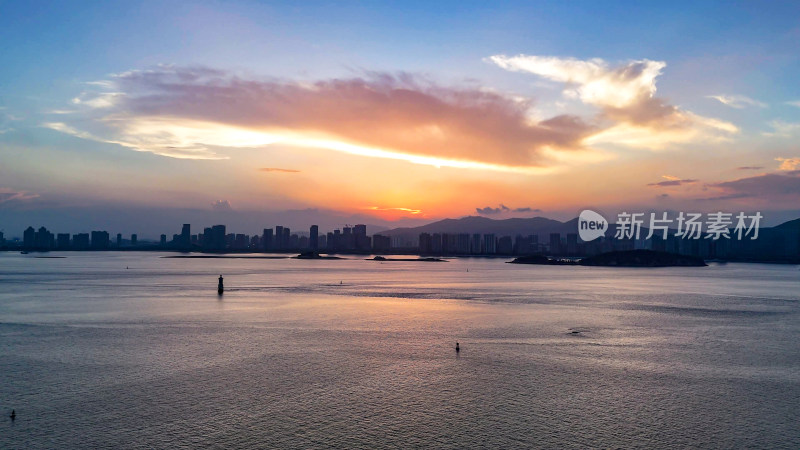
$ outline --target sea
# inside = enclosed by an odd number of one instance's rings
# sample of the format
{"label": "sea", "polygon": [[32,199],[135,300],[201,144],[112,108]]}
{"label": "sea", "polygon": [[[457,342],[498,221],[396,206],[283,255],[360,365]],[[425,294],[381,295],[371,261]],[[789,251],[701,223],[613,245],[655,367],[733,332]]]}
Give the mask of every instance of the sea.
{"label": "sea", "polygon": [[[624,268],[516,265],[497,258],[454,258],[443,261],[376,261],[352,255],[330,260],[255,257],[173,258],[178,254],[149,252],[59,252],[23,254],[5,251],[0,258],[0,449],[72,448],[336,448],[359,449],[404,448],[800,448],[800,266],[712,262],[703,268]],[[224,276],[225,294],[217,295],[218,276]]]}

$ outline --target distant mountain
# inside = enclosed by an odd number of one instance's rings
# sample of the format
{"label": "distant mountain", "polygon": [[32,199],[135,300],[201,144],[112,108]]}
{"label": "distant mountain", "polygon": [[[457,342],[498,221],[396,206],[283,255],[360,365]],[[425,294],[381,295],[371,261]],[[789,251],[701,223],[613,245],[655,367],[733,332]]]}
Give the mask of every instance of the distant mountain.
{"label": "distant mountain", "polygon": [[790,220],[772,228],[773,230],[777,230],[785,232],[800,231],[800,218],[796,219]]}
{"label": "distant mountain", "polygon": [[393,236],[404,236],[416,238],[420,233],[467,233],[494,234],[498,237],[505,236],[528,235],[532,234],[541,235],[547,235],[551,233],[577,233],[577,218],[564,222],[542,217],[524,218],[513,218],[498,220],[477,216],[468,216],[458,219],[446,219],[416,227],[397,228],[381,232],[382,235]]}

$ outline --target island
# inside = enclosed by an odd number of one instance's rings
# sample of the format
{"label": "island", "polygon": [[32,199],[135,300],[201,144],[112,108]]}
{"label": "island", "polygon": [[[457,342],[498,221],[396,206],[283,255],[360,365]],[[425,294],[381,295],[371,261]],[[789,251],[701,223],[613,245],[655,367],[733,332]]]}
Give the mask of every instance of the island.
{"label": "island", "polygon": [[312,252],[303,252],[293,258],[298,259],[316,259],[329,260],[342,259],[341,257],[328,255],[323,256],[316,252],[310,251]]}
{"label": "island", "polygon": [[569,265],[615,267],[702,267],[707,265],[702,258],[691,256],[658,251],[639,249],[641,250],[620,251],[610,252],[575,260],[553,259],[543,255],[537,255],[520,257],[509,262],[516,264],[552,265]]}
{"label": "island", "polygon": [[429,257],[411,258],[388,258],[381,256],[376,256],[373,258],[369,258],[366,260],[385,262],[413,261],[418,262],[446,262],[445,259]]}

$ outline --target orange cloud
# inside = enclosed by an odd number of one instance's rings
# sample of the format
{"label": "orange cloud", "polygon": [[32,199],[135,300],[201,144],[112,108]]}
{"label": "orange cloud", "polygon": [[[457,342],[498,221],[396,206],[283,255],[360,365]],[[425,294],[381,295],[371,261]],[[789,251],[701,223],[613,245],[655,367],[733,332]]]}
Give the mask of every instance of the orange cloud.
{"label": "orange cloud", "polygon": [[297,173],[301,172],[298,170],[290,169],[278,168],[267,167],[258,169],[259,171],[266,172],[271,172],[290,173]]}
{"label": "orange cloud", "polygon": [[514,171],[522,168],[533,173],[553,163],[545,152],[580,149],[582,140],[596,130],[576,116],[562,115],[539,121],[532,120],[529,113],[531,102],[480,89],[444,87],[408,74],[371,74],[366,78],[334,79],[308,83],[268,80],[244,80],[221,71],[201,68],[180,68],[163,66],[153,70],[128,72],[117,75],[105,86],[114,93],[82,94],[77,104],[91,120],[82,122],[87,129],[79,130],[66,123],[50,127],[82,137],[97,137],[139,150],[177,157],[195,154],[202,158],[214,157],[215,147],[256,147],[273,144],[315,147],[368,156],[397,159],[427,165]]}

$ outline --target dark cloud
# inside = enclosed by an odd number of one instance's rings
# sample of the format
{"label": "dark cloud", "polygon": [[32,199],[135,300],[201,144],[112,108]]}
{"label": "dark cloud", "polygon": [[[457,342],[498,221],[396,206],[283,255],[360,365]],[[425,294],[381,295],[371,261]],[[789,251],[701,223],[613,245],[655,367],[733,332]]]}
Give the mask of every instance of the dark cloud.
{"label": "dark cloud", "polygon": [[677,179],[675,180],[668,180],[660,182],[654,183],[649,183],[647,186],[665,187],[678,186],[695,183],[699,180],[695,179]]}
{"label": "dark cloud", "polygon": [[498,214],[504,211],[500,208],[494,208],[487,206],[483,208],[476,208],[476,212],[479,214],[484,215],[489,215]]}
{"label": "dark cloud", "polygon": [[778,197],[785,198],[796,198],[800,202],[800,170],[795,170],[776,173],[766,174],[713,184],[707,185],[711,188],[715,188],[721,190],[722,194],[716,197],[712,197],[704,200],[715,200],[739,198],[757,198],[767,200],[771,200]]}
{"label": "dark cloud", "polygon": [[763,169],[763,166],[740,166],[742,167],[738,167],[737,170],[759,170]]}
{"label": "dark cloud", "polygon": [[541,209],[534,209],[530,207],[509,208],[509,207],[501,203],[499,206],[495,208],[488,206],[481,208],[476,208],[476,213],[483,215],[493,215],[508,212],[520,213],[529,212],[541,212]]}

